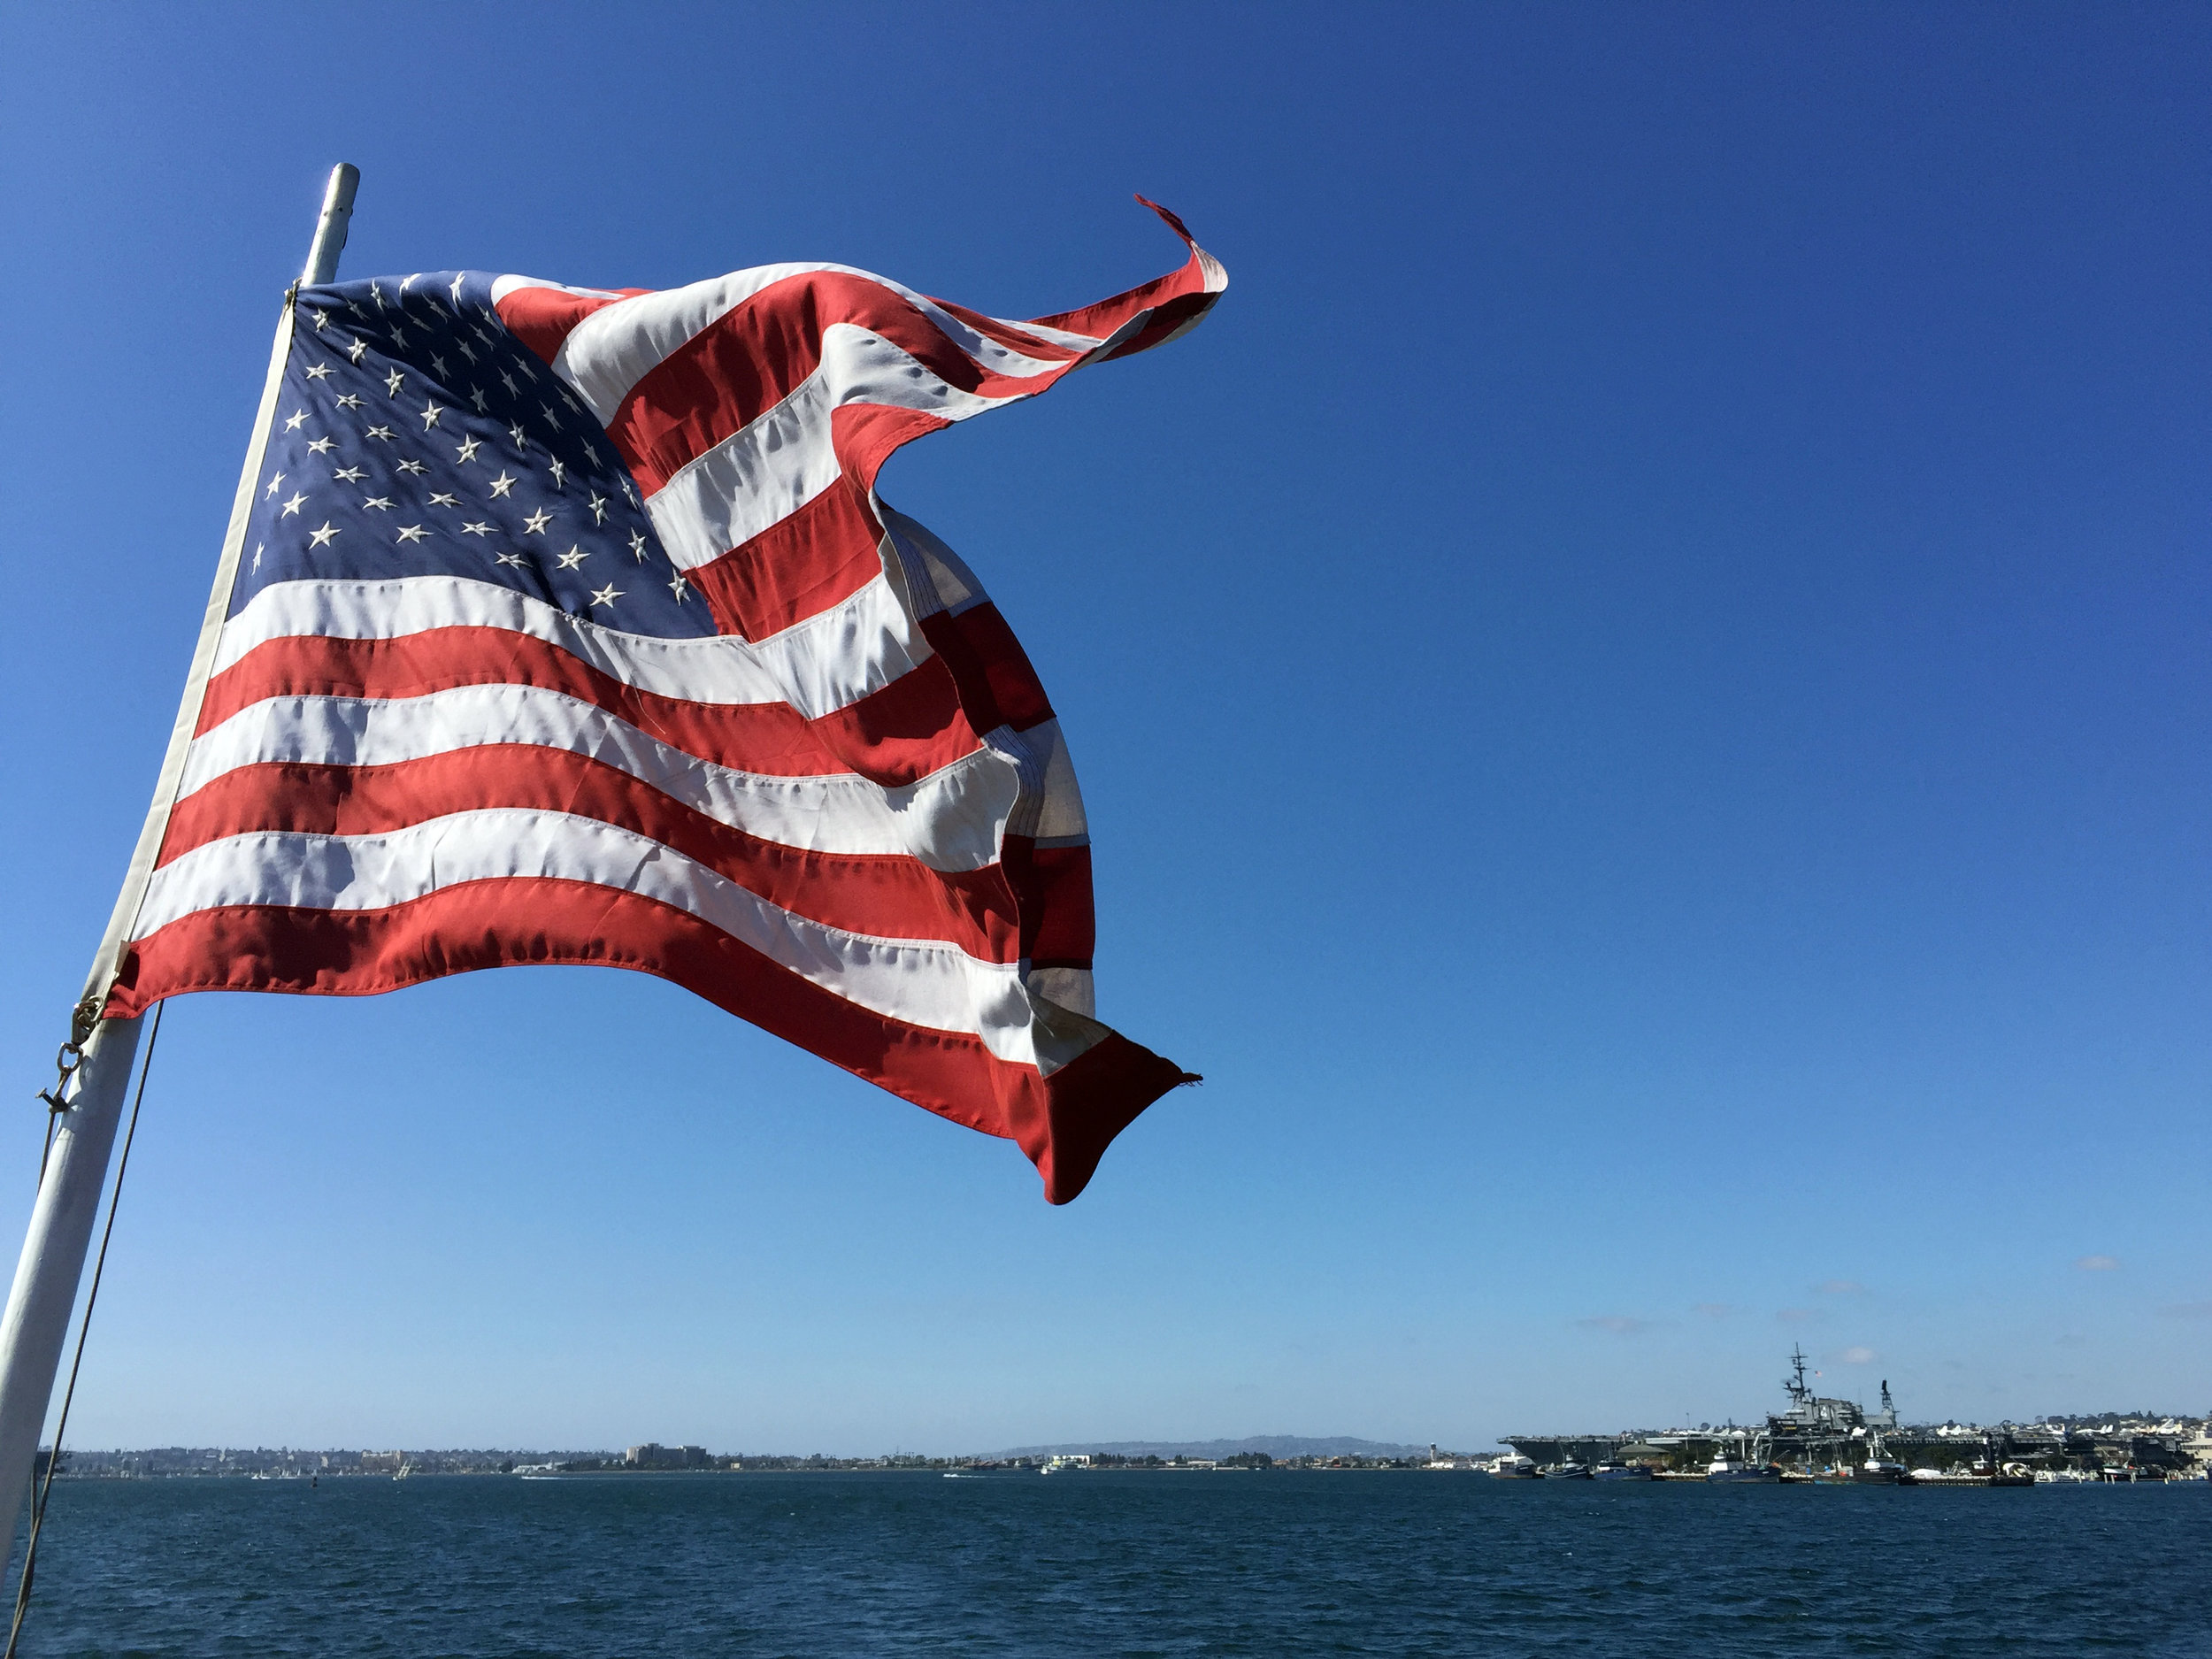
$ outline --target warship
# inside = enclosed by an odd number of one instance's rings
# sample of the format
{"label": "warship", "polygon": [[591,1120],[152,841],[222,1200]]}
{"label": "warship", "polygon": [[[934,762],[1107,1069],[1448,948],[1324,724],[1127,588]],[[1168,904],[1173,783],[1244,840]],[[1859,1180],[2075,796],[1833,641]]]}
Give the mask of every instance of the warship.
{"label": "warship", "polygon": [[1856,1402],[1818,1394],[1807,1377],[1807,1357],[1800,1347],[1790,1356],[1791,1373],[1781,1381],[1788,1403],[1760,1423],[1598,1433],[1508,1434],[1501,1438],[1533,1471],[1640,1465],[1664,1476],[1694,1479],[1719,1467],[1752,1471],[1774,1471],[1788,1479],[1909,1483],[2027,1484],[2037,1471],[2140,1469],[2154,1478],[2180,1471],[2185,1461],[2165,1441],[2132,1434],[2122,1440],[2049,1424],[2006,1424],[1990,1428],[1951,1424],[1902,1425],[1886,1379],[1879,1384],[1879,1406],[1870,1411]]}

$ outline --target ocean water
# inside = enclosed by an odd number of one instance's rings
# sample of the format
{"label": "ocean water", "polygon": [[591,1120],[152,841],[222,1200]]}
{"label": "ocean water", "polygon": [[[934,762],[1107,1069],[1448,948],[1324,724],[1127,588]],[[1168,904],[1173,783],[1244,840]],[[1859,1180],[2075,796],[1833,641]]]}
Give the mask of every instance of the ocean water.
{"label": "ocean water", "polygon": [[1464,1473],[1271,1472],[944,1478],[923,1473],[354,1479],[307,1482],[64,1480],[56,1486],[23,1653],[50,1655],[2080,1655],[2104,1653],[2212,1659],[2212,1485],[1985,1490],[1503,1483]]}

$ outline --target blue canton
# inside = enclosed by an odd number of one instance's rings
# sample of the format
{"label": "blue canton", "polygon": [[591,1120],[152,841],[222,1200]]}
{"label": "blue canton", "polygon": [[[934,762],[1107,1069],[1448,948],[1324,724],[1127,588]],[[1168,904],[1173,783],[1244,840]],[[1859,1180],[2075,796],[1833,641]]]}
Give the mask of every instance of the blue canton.
{"label": "blue canton", "polygon": [[445,575],[512,588],[603,627],[668,638],[716,634],[706,606],[660,546],[627,469],[589,410],[496,319],[488,273],[445,272],[307,288],[297,294],[295,336],[229,606],[234,615],[272,582]]}

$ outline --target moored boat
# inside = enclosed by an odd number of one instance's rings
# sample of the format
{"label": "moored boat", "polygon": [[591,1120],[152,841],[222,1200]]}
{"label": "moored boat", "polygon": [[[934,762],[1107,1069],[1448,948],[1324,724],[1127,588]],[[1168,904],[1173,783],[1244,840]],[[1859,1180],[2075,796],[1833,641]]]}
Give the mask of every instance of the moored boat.
{"label": "moored boat", "polygon": [[1767,1464],[1751,1463],[1723,1452],[1713,1459],[1708,1468],[1705,1477],[1708,1482],[1718,1484],[1781,1484],[1781,1471]]}

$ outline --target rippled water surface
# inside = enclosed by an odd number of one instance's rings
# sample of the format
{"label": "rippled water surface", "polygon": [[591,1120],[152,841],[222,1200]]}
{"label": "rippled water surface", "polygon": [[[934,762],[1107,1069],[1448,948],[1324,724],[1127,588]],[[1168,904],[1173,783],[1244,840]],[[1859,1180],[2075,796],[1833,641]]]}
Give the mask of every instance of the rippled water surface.
{"label": "rippled water surface", "polygon": [[171,1655],[2076,1655],[2102,1652],[2212,1659],[2212,1486],[1976,1491],[1509,1483],[1453,1473],[1268,1473],[1001,1476],[954,1481],[926,1474],[768,1474],[517,1479],[63,1481],[55,1489],[25,1654]]}

